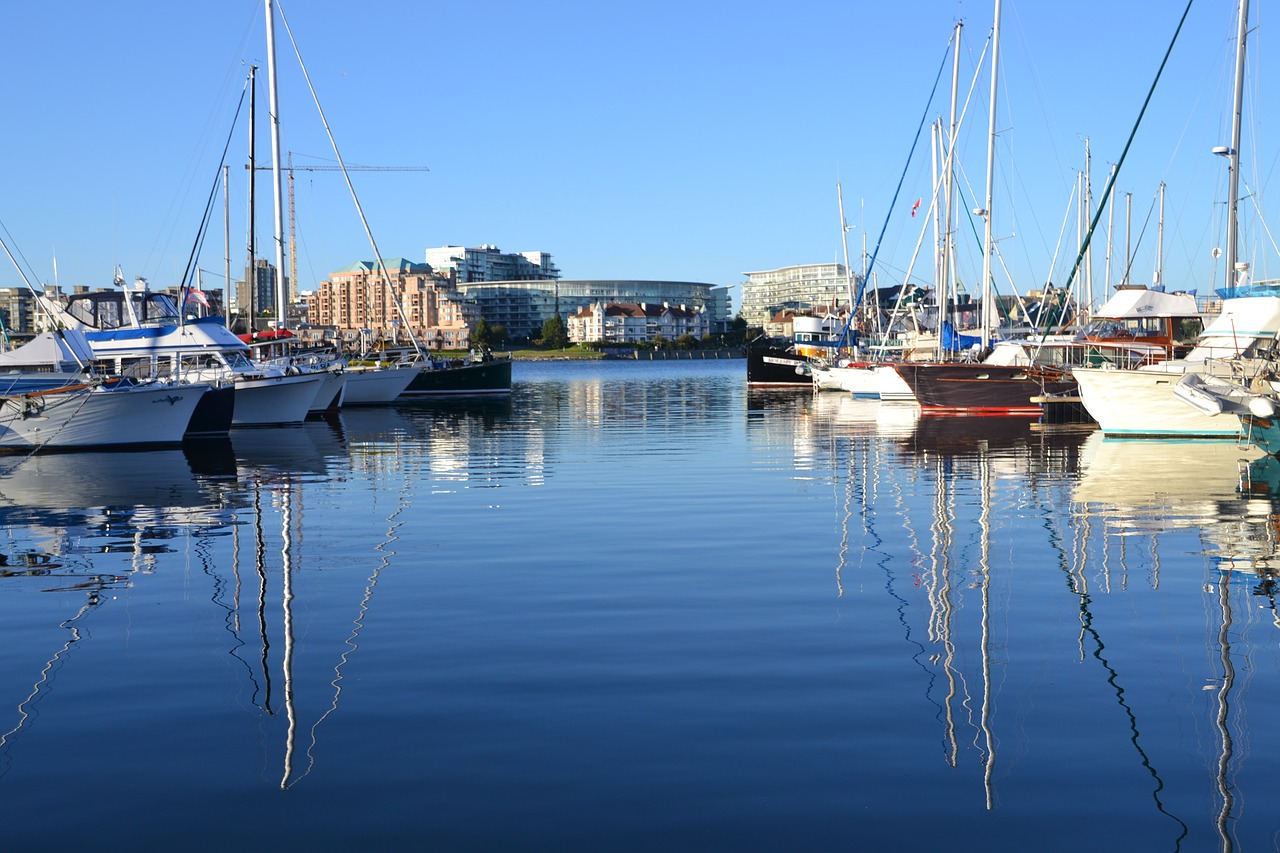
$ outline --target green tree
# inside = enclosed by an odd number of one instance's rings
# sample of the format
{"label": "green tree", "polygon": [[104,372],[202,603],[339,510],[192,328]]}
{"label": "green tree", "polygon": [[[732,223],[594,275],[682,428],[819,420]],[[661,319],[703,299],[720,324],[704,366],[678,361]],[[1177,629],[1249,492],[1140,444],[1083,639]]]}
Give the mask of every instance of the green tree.
{"label": "green tree", "polygon": [[489,329],[491,344],[491,348],[501,348],[505,346],[509,339],[508,333],[504,325],[500,324],[493,324]]}
{"label": "green tree", "polygon": [[471,332],[470,339],[473,346],[483,348],[492,348],[493,344],[493,335],[492,330],[486,320],[482,317],[478,321],[474,328]]}
{"label": "green tree", "polygon": [[552,349],[566,349],[569,344],[568,334],[563,320],[557,313],[543,322],[541,340],[543,346]]}
{"label": "green tree", "polygon": [[692,335],[686,333],[678,336],[675,341],[676,347],[681,350],[691,350],[697,348],[699,340]]}

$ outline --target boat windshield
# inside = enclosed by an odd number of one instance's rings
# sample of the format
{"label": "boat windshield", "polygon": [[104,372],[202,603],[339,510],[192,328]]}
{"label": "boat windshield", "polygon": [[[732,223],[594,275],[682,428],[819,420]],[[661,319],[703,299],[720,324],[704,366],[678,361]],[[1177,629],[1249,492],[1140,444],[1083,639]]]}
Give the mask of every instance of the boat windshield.
{"label": "boat windshield", "polygon": [[[67,311],[74,319],[94,329],[109,330],[132,327],[135,321],[142,326],[172,325],[179,322],[179,314],[172,300],[165,293],[105,291],[73,295],[68,299]],[[126,298],[131,301],[127,305]]]}

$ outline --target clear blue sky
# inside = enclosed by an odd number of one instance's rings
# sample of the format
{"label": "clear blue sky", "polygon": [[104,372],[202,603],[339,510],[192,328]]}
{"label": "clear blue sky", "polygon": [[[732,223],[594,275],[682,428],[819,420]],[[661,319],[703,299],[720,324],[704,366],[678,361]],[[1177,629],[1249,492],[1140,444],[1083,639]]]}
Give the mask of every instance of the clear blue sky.
{"label": "clear blue sky", "polygon": [[[419,260],[430,245],[493,243],[505,251],[551,251],[566,278],[638,278],[737,284],[745,271],[841,259],[835,185],[842,181],[852,255],[878,236],[956,19],[964,19],[962,97],[992,26],[992,2],[782,3],[654,2],[643,4],[471,0],[467,2],[317,1],[282,4],[347,163],[429,166],[426,173],[352,173],[382,254]],[[109,285],[115,264],[162,287],[176,282],[185,266],[249,63],[259,63],[259,163],[270,161],[263,13],[261,0],[198,3],[76,1],[14,4],[6,13],[5,77],[9,119],[0,144],[0,221],[40,281],[69,285]],[[1005,0],[994,227],[1004,261],[1023,289],[1065,279],[1076,236],[1057,246],[1088,136],[1092,142],[1095,194],[1119,155],[1183,9],[1183,2]],[[1155,198],[1160,180],[1167,182],[1164,268],[1168,286],[1209,288],[1215,274],[1209,249],[1220,243],[1224,165],[1209,149],[1226,142],[1236,8],[1231,0],[1197,0],[1116,185],[1133,197],[1134,280],[1147,281],[1155,262]],[[296,183],[300,286],[308,290],[331,271],[373,255],[339,173],[299,171]],[[283,145],[300,165],[333,159],[283,26],[277,24]],[[1267,98],[1264,11],[1259,40],[1252,40],[1243,177],[1261,199],[1275,170],[1277,149],[1255,117]],[[922,218],[910,217],[911,203],[929,193],[928,138],[922,139],[877,261],[882,286],[906,269]],[[984,193],[989,83],[984,73],[976,85],[958,154],[976,206]],[[231,142],[233,271],[244,264],[246,135],[242,122]],[[208,288],[220,287],[223,261],[221,194],[200,261]],[[1246,256],[1260,275],[1278,275],[1269,244],[1246,203]],[[259,255],[273,257],[270,183],[264,176],[259,187]],[[1116,218],[1116,269],[1124,253],[1123,198]],[[946,112],[949,68],[928,115]],[[21,284],[6,260],[0,286]]]}

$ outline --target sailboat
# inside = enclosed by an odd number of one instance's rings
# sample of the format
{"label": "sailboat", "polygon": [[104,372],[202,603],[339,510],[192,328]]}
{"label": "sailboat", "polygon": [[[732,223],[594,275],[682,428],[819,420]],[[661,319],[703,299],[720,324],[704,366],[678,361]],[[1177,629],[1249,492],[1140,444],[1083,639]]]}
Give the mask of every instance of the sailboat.
{"label": "sailboat", "polygon": [[[1280,295],[1257,295],[1257,288],[1245,288],[1239,280],[1248,265],[1237,261],[1238,201],[1243,88],[1248,27],[1248,0],[1239,2],[1231,145],[1214,149],[1214,153],[1228,158],[1229,192],[1225,254],[1228,281],[1220,314],[1209,323],[1187,356],[1132,370],[1115,370],[1102,367],[1078,368],[1074,372],[1083,405],[1107,436],[1122,437],[1236,438],[1242,431],[1237,417],[1219,417],[1223,406],[1204,403],[1205,395],[1195,393],[1214,377],[1229,378],[1268,350],[1280,332]],[[1181,382],[1190,405],[1175,392]]]}
{"label": "sailboat", "polygon": [[[461,359],[441,360],[426,356],[412,332],[403,308],[391,285],[391,278],[354,189],[349,173],[310,81],[310,76],[294,42],[300,69],[309,86],[340,170],[343,174],[375,257],[370,266],[378,271],[413,345],[411,352],[391,363],[366,363],[353,370],[349,365],[341,371],[344,383],[352,382],[362,387],[352,393],[350,404],[367,404],[387,402],[400,396],[408,397],[441,394],[492,394],[511,393],[511,358],[497,358],[486,350]],[[284,247],[279,120],[276,78],[275,21],[277,10],[272,0],[264,0],[272,122],[273,184],[277,269],[283,269]],[[277,288],[277,313],[283,324],[287,307],[283,288]],[[279,18],[289,33],[288,22],[281,9]],[[344,390],[342,402],[348,401]],[[387,376],[374,375],[386,372]]]}
{"label": "sailboat", "polygon": [[126,380],[98,384],[73,386],[0,397],[0,449],[28,450],[177,444],[182,442],[197,405],[210,386],[203,384],[174,385],[158,383],[139,385]]}
{"label": "sailboat", "polygon": [[[896,363],[895,371],[910,388],[923,414],[1040,415],[1042,410],[1034,398],[1073,392],[1075,386],[1066,370],[1057,367],[1021,364],[976,363],[972,360],[955,362]],[[987,160],[986,205],[978,211],[984,222],[981,316],[982,322],[981,334],[969,354],[976,355],[990,346],[994,299],[990,291],[993,242],[991,213],[994,187],[994,158],[1001,16],[1001,1],[996,0],[992,33],[991,77]]]}

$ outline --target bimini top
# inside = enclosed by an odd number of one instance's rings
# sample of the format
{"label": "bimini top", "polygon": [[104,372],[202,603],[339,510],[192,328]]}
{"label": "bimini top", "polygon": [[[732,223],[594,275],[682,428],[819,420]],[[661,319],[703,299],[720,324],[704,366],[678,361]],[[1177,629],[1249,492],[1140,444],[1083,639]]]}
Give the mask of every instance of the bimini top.
{"label": "bimini top", "polygon": [[1144,287],[1122,287],[1093,315],[1098,319],[1132,319],[1148,317],[1199,317],[1202,312],[1198,309],[1195,298],[1192,294],[1183,292],[1171,293],[1148,289]]}

